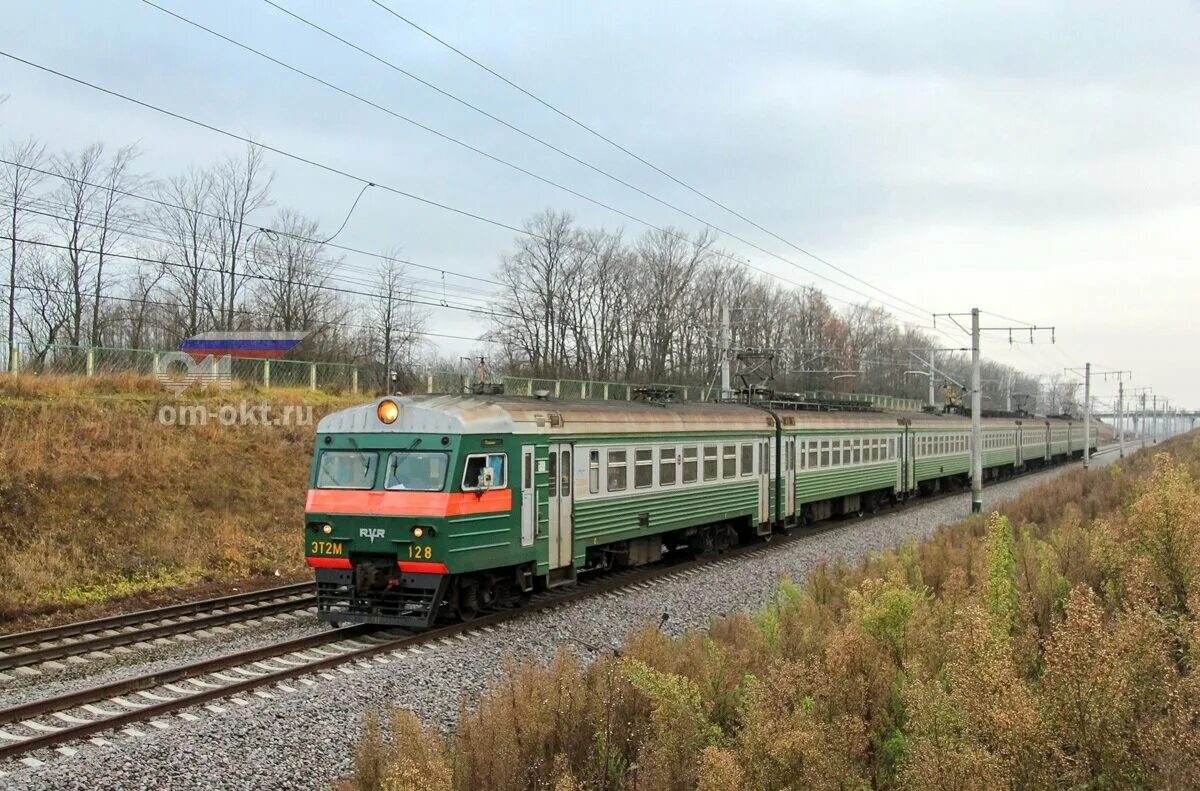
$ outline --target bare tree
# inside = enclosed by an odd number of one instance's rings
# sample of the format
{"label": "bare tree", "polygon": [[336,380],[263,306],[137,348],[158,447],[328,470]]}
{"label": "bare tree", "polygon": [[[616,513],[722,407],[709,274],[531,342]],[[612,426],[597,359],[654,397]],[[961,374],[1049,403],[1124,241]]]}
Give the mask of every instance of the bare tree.
{"label": "bare tree", "polygon": [[325,260],[325,247],[317,240],[318,223],[286,209],[279,213],[272,230],[257,236],[250,248],[255,274],[261,277],[255,292],[262,311],[277,328],[284,330],[311,329],[324,318],[335,301],[335,294],[328,289],[328,271],[339,264],[341,260]]}
{"label": "bare tree", "polygon": [[684,296],[702,265],[709,259],[715,238],[709,229],[701,230],[693,241],[677,231],[667,229],[663,231],[650,230],[638,242],[639,273],[637,281],[648,297],[646,306],[648,327],[647,347],[648,373],[652,380],[662,380],[673,366],[669,357],[675,336],[686,319],[683,312]]}
{"label": "bare tree", "polygon": [[29,297],[26,301],[26,310],[18,315],[18,320],[31,348],[34,362],[44,359],[47,352],[58,340],[61,332],[69,329],[74,318],[77,292],[71,289],[66,269],[58,265],[52,257],[40,249],[31,254],[25,266]]}
{"label": "bare tree", "polygon": [[398,260],[398,254],[394,251],[379,264],[377,275],[377,284],[372,309],[382,351],[381,359],[382,365],[381,386],[390,391],[397,371],[411,372],[417,347],[427,317],[412,301],[412,291],[406,284],[408,280],[407,268]]}
{"label": "bare tree", "polygon": [[173,291],[182,304],[183,324],[180,328],[182,338],[194,335],[201,331],[201,312],[211,265],[209,241],[213,233],[209,212],[212,178],[207,171],[195,170],[183,175],[173,177],[158,185],[156,191],[159,202],[153,209],[153,218],[169,239],[165,260],[169,262],[168,277],[173,286]]}
{"label": "bare tree", "polygon": [[0,176],[0,188],[9,204],[9,217],[8,234],[10,238],[10,253],[8,285],[7,337],[10,367],[15,359],[15,325],[17,312],[16,291],[19,258],[18,247],[22,227],[23,209],[33,192],[44,178],[44,173],[39,172],[45,160],[45,146],[31,138],[24,141],[12,142],[6,146],[4,158],[15,164],[7,165]]}
{"label": "bare tree", "polygon": [[56,221],[63,236],[63,254],[67,285],[72,293],[71,313],[67,328],[69,344],[77,346],[82,343],[87,295],[95,265],[93,249],[96,233],[90,218],[95,192],[94,184],[103,159],[104,149],[103,144],[93,144],[74,154],[66,153],[54,159],[52,168],[61,181],[55,195],[65,215]]}
{"label": "bare tree", "polygon": [[130,144],[117,149],[105,168],[100,188],[95,196],[98,204],[95,214],[97,226],[96,232],[97,256],[91,318],[91,346],[99,346],[101,342],[100,304],[104,273],[105,257],[118,242],[125,231],[125,222],[133,216],[128,207],[128,193],[139,186],[142,179],[131,172],[131,165],[139,155],[136,145]]}
{"label": "bare tree", "polygon": [[217,217],[212,228],[212,246],[218,271],[219,298],[218,325],[231,330],[236,324],[236,301],[244,285],[241,277],[246,241],[252,230],[249,226],[250,215],[257,210],[270,206],[269,193],[273,175],[266,169],[262,149],[250,143],[241,157],[231,156],[216,167],[212,181],[212,208]]}
{"label": "bare tree", "polygon": [[523,224],[529,235],[516,238],[516,250],[502,259],[500,271],[504,292],[501,298],[497,330],[502,343],[526,358],[535,373],[559,372],[562,361],[556,355],[563,342],[557,337],[561,322],[559,298],[562,294],[563,271],[568,250],[576,242],[571,214],[547,210],[532,217]]}

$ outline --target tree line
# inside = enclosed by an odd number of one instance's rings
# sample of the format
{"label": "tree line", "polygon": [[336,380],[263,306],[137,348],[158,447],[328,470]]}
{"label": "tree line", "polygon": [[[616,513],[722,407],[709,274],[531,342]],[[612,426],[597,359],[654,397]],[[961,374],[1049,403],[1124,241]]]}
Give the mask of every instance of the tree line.
{"label": "tree line", "polygon": [[[631,239],[621,230],[581,227],[569,213],[546,210],[527,219],[511,250],[502,256],[497,275],[502,284],[493,321],[494,352],[506,370],[541,377],[662,383],[716,384],[723,355],[733,351],[733,387],[770,383],[779,392],[829,391],[877,393],[924,399],[928,394],[928,354],[948,343],[921,328],[901,322],[880,306],[862,303],[836,308],[821,290],[772,280],[720,246],[710,230],[691,235],[676,229],[651,230]],[[1060,414],[1077,408],[1076,385],[1057,376],[1045,384],[1009,366],[985,361],[982,367],[984,409],[1021,408]],[[961,352],[935,352],[936,399],[957,398],[970,379],[970,360]],[[722,338],[722,308],[730,309],[729,339]]]}
{"label": "tree line", "polygon": [[[274,201],[273,174],[256,145],[205,166],[161,177],[141,172],[136,144],[112,149],[100,143],[54,154],[35,139],[9,142],[0,163],[0,202],[7,245],[6,338],[25,347],[26,364],[36,365],[56,347],[174,348],[183,339],[207,330],[268,329],[310,332],[295,357],[375,365],[379,387],[394,372],[392,386],[404,388],[419,369],[458,366],[457,354],[442,357],[426,332],[430,311],[416,296],[415,278],[393,249],[367,267],[349,262],[316,220]],[[767,383],[780,391],[828,391],[881,393],[923,399],[928,391],[927,351],[946,344],[919,326],[903,323],[877,304],[835,304],[821,290],[771,278],[724,248],[710,228],[692,234],[670,227],[633,237],[618,229],[581,227],[569,213],[547,209],[528,218],[495,270],[498,291],[471,294],[485,301],[491,324],[476,340],[492,371],[528,376],[656,383],[718,384],[719,364],[728,349],[734,352],[733,386]],[[1076,385],[1058,378],[1045,383],[1004,365],[984,362],[985,408],[1020,407],[1057,414],[1077,408]],[[939,402],[969,382],[969,362],[964,354],[945,352],[936,357]],[[729,338],[722,337],[722,309],[730,310]]]}
{"label": "tree line", "polygon": [[274,176],[253,144],[212,164],[157,179],[137,169],[141,151],[133,144],[112,150],[100,143],[51,155],[36,139],[9,142],[0,165],[0,209],[4,210],[8,276],[3,301],[9,342],[24,344],[27,365],[37,366],[55,347],[175,348],[183,339],[208,330],[279,330],[311,332],[296,353],[304,359],[377,363],[381,386],[384,370],[410,370],[425,352],[422,334],[428,316],[415,302],[406,266],[393,254],[384,255],[356,280],[345,275],[346,257],[329,248],[319,222],[289,208],[276,206],[272,191]]}

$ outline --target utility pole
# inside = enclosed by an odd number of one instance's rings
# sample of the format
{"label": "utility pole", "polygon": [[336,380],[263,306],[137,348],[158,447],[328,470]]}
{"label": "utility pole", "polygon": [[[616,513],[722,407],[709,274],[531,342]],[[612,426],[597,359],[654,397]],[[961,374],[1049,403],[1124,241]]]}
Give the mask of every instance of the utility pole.
{"label": "utility pole", "polygon": [[1090,462],[1090,438],[1091,416],[1091,397],[1090,392],[1091,364],[1085,362],[1085,385],[1084,426],[1085,430],[1084,443],[1083,466],[1086,472]]}
{"label": "utility pole", "polygon": [[1124,430],[1123,423],[1124,419],[1123,404],[1123,380],[1119,379],[1118,384],[1117,417],[1117,437],[1119,449],[1119,458],[1124,458],[1125,454],[1124,441]]}
{"label": "utility pole", "polygon": [[[981,335],[983,331],[999,331],[1008,333],[1010,344],[1014,343],[1014,333],[1029,333],[1029,343],[1033,343],[1034,333],[1039,332],[1051,332],[1051,344],[1055,338],[1055,328],[1035,325],[992,327],[980,327],[980,311],[977,307],[970,310],[971,359],[972,363],[971,380],[971,480],[972,494],[971,513],[981,513],[983,504],[982,495],[982,446]],[[964,332],[969,331],[957,319],[968,314],[951,314],[937,314],[933,316],[934,328],[939,317],[947,317]]]}
{"label": "utility pole", "polygon": [[730,358],[731,356],[731,340],[730,311],[726,304],[721,307],[720,349],[721,359],[721,400],[726,401],[732,399]]}
{"label": "utility pole", "polygon": [[1146,436],[1148,428],[1147,420],[1146,399],[1145,387],[1141,395],[1141,429],[1139,433],[1140,439],[1140,446],[1144,449],[1146,445]]}
{"label": "utility pole", "polygon": [[928,377],[928,404],[931,408],[936,406],[935,393],[935,349],[929,349]]}
{"label": "utility pole", "polygon": [[1012,391],[1013,375],[1010,370],[1005,377],[1005,412],[1012,413]]}
{"label": "utility pole", "polygon": [[1157,444],[1158,440],[1158,416],[1157,395],[1152,396],[1152,444]]}
{"label": "utility pole", "polygon": [[971,386],[971,442],[972,446],[971,469],[972,499],[971,512],[977,514],[982,512],[981,395],[980,326],[978,308],[972,308],[971,313],[971,349],[972,363]]}

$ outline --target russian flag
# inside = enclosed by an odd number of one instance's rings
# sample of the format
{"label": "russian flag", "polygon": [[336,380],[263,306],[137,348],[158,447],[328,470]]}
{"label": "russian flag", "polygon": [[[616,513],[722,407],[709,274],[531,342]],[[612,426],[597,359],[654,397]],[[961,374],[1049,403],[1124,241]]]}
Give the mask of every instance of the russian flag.
{"label": "russian flag", "polygon": [[187,339],[181,343],[179,350],[187,354],[199,363],[210,355],[216,358],[227,356],[262,359],[278,359],[302,341],[309,333],[305,331],[292,332],[284,331],[210,331]]}

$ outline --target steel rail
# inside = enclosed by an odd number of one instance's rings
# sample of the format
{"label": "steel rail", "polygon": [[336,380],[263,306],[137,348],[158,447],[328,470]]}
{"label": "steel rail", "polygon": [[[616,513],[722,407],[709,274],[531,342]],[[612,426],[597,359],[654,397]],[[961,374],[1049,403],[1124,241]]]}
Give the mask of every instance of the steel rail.
{"label": "steel rail", "polygon": [[224,612],[202,615],[155,626],[139,626],[132,630],[94,636],[83,636],[78,640],[22,651],[0,656],[0,671],[39,664],[68,657],[175,635],[195,632],[201,630],[315,606],[316,598],[312,595],[301,598],[293,597],[283,601],[271,601]]}
{"label": "steel rail", "polygon": [[96,632],[141,623],[193,614],[199,612],[229,607],[313,591],[314,585],[311,581],[208,599],[193,601],[84,621],[75,622],[29,631],[0,635],[0,650],[9,650],[17,647],[60,639],[85,633]]}

